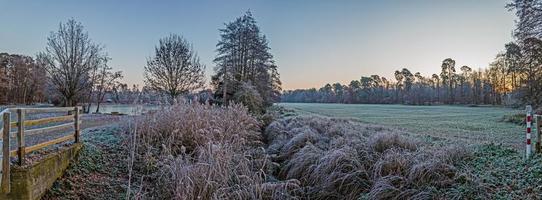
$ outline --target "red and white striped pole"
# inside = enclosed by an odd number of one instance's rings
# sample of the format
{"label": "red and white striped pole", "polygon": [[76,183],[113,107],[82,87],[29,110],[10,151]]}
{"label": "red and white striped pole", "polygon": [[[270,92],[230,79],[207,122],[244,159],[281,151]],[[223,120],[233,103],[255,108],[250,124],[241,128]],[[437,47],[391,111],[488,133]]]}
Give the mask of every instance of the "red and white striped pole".
{"label": "red and white striped pole", "polygon": [[529,159],[532,150],[531,143],[531,139],[532,121],[532,107],[529,105],[527,105],[526,108],[527,113],[526,114],[526,153],[526,159]]}

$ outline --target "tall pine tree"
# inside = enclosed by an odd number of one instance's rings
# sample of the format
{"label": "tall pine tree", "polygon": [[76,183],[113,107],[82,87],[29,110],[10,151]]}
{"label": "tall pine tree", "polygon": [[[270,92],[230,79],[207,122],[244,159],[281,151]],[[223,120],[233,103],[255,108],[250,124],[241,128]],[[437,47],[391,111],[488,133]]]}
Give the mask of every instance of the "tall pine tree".
{"label": "tall pine tree", "polygon": [[248,103],[240,99],[231,99],[237,96],[247,96],[245,95],[235,95],[240,92],[245,92],[243,88],[254,88],[257,93],[261,98],[263,106],[268,106],[279,100],[280,96],[281,84],[278,72],[268,45],[267,39],[260,31],[250,11],[247,11],[244,15],[229,23],[226,23],[224,28],[220,30],[220,39],[217,45],[217,55],[214,61],[216,64],[215,73],[212,77],[212,84],[215,90],[215,96],[227,105],[228,100],[238,101],[242,103]]}

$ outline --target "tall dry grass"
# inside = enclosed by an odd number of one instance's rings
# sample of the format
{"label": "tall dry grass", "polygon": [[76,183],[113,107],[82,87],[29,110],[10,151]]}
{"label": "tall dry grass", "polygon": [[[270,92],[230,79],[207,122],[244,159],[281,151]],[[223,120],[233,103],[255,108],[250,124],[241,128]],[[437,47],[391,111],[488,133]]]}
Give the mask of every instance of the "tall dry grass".
{"label": "tall dry grass", "polygon": [[281,181],[269,182],[268,174],[278,166],[270,161],[263,146],[259,123],[243,106],[236,104],[226,107],[218,107],[206,105],[181,103],[142,117],[136,121],[137,127],[130,132],[130,137],[126,137],[128,150],[133,152],[134,170],[134,180],[141,180],[137,188],[129,188],[135,191],[133,197],[140,199],[286,199],[292,197],[289,193],[299,187],[297,181]]}
{"label": "tall dry grass", "polygon": [[175,155],[183,152],[188,153],[192,152],[200,146],[205,146],[208,142],[221,143],[229,143],[236,147],[247,148],[252,145],[257,145],[261,142],[260,126],[258,121],[248,113],[244,107],[238,104],[234,104],[228,107],[215,107],[207,105],[180,103],[169,107],[159,110],[152,114],[144,116],[138,123],[138,149],[151,152],[154,154],[159,154],[163,153]]}
{"label": "tall dry grass", "polygon": [[462,174],[454,166],[470,156],[469,151],[464,147],[450,147],[442,149],[409,137],[396,130],[344,120],[310,116],[305,116],[277,120],[268,127],[264,135],[269,144],[268,151],[274,154],[273,161],[281,163],[281,170],[277,175],[279,179],[294,179],[299,180],[301,189],[304,193],[298,197],[312,199],[356,199],[360,198],[371,199],[425,199],[444,198],[436,191],[452,186]]}
{"label": "tall dry grass", "polygon": [[[261,123],[242,106],[234,104],[228,107],[217,107],[205,105],[180,103],[174,106],[137,119],[137,126],[126,139],[127,147],[132,153],[134,184],[132,197],[143,199],[358,199],[425,199],[448,198],[437,191],[453,186],[466,175],[456,167],[471,156],[464,146],[439,147],[412,138],[397,130],[364,124],[349,120],[307,116],[288,117],[276,120],[267,127],[264,133],[261,132]],[[461,198],[460,193],[452,198]]]}

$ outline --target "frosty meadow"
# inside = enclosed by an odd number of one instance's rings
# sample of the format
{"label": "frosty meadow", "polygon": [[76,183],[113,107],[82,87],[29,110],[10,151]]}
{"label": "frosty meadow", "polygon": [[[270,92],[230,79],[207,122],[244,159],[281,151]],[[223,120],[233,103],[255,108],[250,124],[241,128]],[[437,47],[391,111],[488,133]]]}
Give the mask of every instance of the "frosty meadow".
{"label": "frosty meadow", "polygon": [[167,199],[190,200],[225,199],[378,199],[542,199],[542,0],[448,1],[243,1],[178,1],[144,2],[104,1],[80,2],[0,1],[0,47],[0,108],[1,158],[0,199]]}

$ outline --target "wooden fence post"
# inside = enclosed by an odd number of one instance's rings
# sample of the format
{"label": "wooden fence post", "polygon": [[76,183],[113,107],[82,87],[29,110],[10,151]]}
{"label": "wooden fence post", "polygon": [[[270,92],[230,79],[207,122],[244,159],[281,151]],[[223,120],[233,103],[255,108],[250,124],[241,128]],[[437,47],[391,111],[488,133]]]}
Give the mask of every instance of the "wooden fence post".
{"label": "wooden fence post", "polygon": [[75,139],[75,143],[79,143],[80,141],[80,124],[79,122],[80,118],[79,113],[79,109],[76,105],[75,109],[74,118],[74,127],[75,131],[74,135]]}
{"label": "wooden fence post", "polygon": [[9,193],[10,191],[10,144],[10,140],[11,122],[10,124],[11,116],[11,112],[7,112],[3,114],[3,135],[2,140],[3,138],[2,157],[2,169],[1,186],[1,191],[5,194]]}
{"label": "wooden fence post", "polygon": [[20,166],[24,165],[25,153],[26,148],[25,147],[25,138],[24,133],[25,125],[24,127],[25,115],[25,110],[23,109],[17,109],[18,121],[17,125],[18,127],[17,135],[18,151],[18,163]]}

